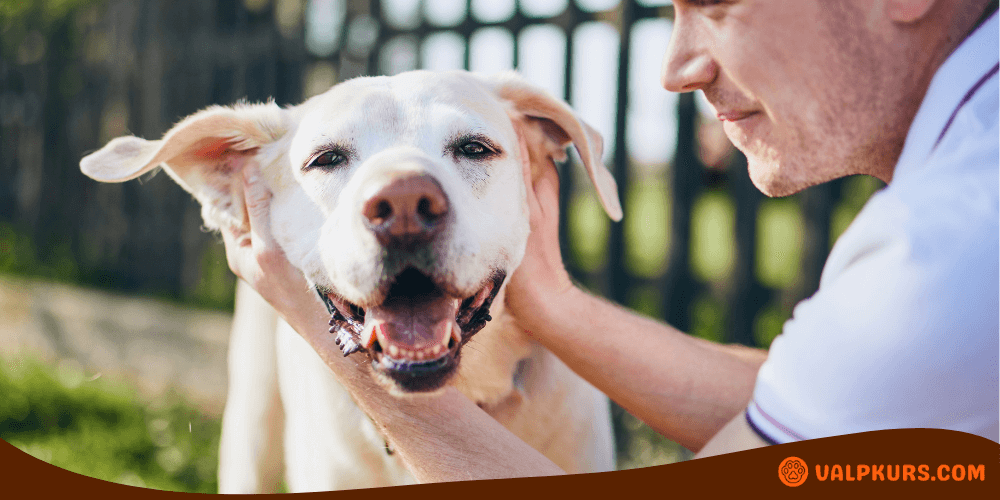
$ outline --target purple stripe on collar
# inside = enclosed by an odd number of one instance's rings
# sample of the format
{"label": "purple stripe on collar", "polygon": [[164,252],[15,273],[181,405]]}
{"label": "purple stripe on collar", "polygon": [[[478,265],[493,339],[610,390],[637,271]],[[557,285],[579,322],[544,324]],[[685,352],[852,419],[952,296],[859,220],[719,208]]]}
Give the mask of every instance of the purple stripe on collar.
{"label": "purple stripe on collar", "polygon": [[797,440],[805,440],[808,439],[785,426],[779,422],[762,409],[756,401],[753,401],[753,404],[758,413],[774,426],[787,435]]}
{"label": "purple stripe on collar", "polygon": [[744,412],[745,419],[748,424],[753,431],[765,442],[770,445],[776,445],[780,443],[774,439],[757,426],[753,421],[748,411]]}
{"label": "purple stripe on collar", "polygon": [[966,94],[952,113],[947,121],[934,146],[934,150],[942,140],[952,124],[958,113],[964,106],[975,94],[992,76],[997,74],[1000,69],[1000,63],[993,66]]}

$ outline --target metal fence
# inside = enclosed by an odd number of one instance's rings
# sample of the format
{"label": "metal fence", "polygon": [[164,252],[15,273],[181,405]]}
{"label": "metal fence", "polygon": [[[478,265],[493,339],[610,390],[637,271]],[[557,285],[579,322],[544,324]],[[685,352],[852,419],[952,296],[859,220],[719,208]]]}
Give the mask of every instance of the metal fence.
{"label": "metal fence", "polygon": [[[638,167],[629,145],[631,99],[633,34],[644,19],[672,19],[673,7],[629,0],[548,0],[540,8],[529,0],[492,0],[489,20],[482,19],[486,0],[253,0],[171,1],[78,0],[71,2],[41,2],[4,21],[3,57],[0,65],[0,272],[33,272],[126,290],[218,304],[228,304],[232,284],[220,246],[202,229],[196,204],[163,175],[125,184],[96,184],[79,174],[78,159],[115,136],[130,133],[151,138],[160,136],[176,120],[209,104],[274,98],[280,103],[296,103],[325,85],[359,75],[384,73],[431,65],[430,41],[446,33],[459,43],[460,65],[474,69],[471,43],[485,29],[507,34],[513,67],[522,66],[521,34],[540,25],[563,33],[560,94],[578,105],[574,61],[580,61],[578,32],[597,23],[616,32],[617,67],[611,67],[614,106],[608,160],[624,198],[625,223],[609,224],[586,219],[576,201],[585,190],[573,164],[562,167],[562,236],[567,266],[581,283],[615,300],[660,317],[683,330],[750,345],[767,344],[796,300],[813,292],[833,237],[859,206],[875,184],[836,182],[810,189],[789,201],[765,200],[749,181],[743,156],[732,151],[707,161],[702,141],[712,126],[702,122],[694,94],[682,94],[676,101],[676,149],[662,164]],[[666,250],[663,264],[637,273],[630,245],[651,228],[654,223]],[[765,241],[771,222],[761,217],[762,207],[772,202],[791,217],[788,255],[776,253]],[[792,279],[762,280],[761,262],[779,262],[791,260]],[[714,251],[725,255],[722,271],[708,277],[691,263]],[[698,231],[722,226],[727,234],[710,250],[697,246]],[[697,215],[704,199],[721,200],[722,219]],[[669,220],[645,219],[628,226],[650,203],[669,206],[652,209]],[[430,14],[443,1],[459,11],[443,22]],[[586,261],[576,249],[597,244],[597,258]],[[634,202],[632,193],[659,193]],[[589,224],[599,228],[596,233],[580,233]],[[841,202],[845,184],[853,196]]]}
{"label": "metal fence", "polygon": [[[606,115],[607,161],[618,182],[626,216],[622,223],[610,223],[597,211],[595,198],[572,161],[561,168],[562,238],[566,266],[583,285],[614,300],[663,319],[682,330],[724,341],[763,346],[771,341],[796,301],[814,291],[831,242],[878,184],[856,179],[825,184],[784,200],[767,200],[749,183],[744,156],[718,142],[718,125],[702,120],[694,94],[681,94],[666,112],[676,124],[674,150],[653,162],[638,159],[630,118],[652,94],[637,93],[633,51],[645,48],[633,38],[644,21],[673,18],[673,6],[626,0],[50,0],[2,11],[0,78],[0,272],[26,273],[145,294],[160,295],[217,307],[231,305],[233,280],[216,237],[202,230],[197,204],[164,174],[125,184],[99,184],[82,176],[78,160],[120,134],[157,138],[180,118],[210,104],[273,98],[280,104],[296,103],[336,82],[358,75],[386,73],[440,64],[441,40],[451,41],[451,65],[474,69],[486,59],[472,49],[484,32],[506,40],[505,64],[520,68],[529,65],[522,44],[527,33],[540,26],[559,34],[549,88],[578,107],[614,102]],[[580,88],[580,64],[587,64],[595,25],[615,57],[605,72],[610,92],[600,99]],[[621,433],[625,415],[618,409],[615,418]]]}

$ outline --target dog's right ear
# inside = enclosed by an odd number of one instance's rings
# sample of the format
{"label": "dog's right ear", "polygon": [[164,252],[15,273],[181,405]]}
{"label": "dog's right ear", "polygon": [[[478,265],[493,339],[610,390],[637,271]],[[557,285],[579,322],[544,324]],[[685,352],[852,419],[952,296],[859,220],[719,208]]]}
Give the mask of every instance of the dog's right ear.
{"label": "dog's right ear", "polygon": [[240,105],[229,107],[214,106],[189,116],[167,132],[161,140],[151,141],[131,136],[115,138],[101,149],[81,159],[81,170],[90,177],[101,182],[123,182],[140,176],[162,165],[169,175],[202,204],[202,213],[206,226],[216,230],[225,225],[243,226],[246,219],[240,175],[245,164],[257,155],[261,147],[276,141],[284,134],[286,129],[281,108],[272,102],[266,104]]}
{"label": "dog's right ear", "polygon": [[504,72],[480,79],[495,95],[508,104],[508,113],[518,132],[526,141],[532,165],[546,165],[552,160],[561,161],[566,159],[566,147],[570,144],[574,145],[593,184],[603,207],[612,220],[619,221],[623,215],[616,182],[602,161],[603,141],[599,133],[578,117],[568,104],[529,82],[514,72]]}

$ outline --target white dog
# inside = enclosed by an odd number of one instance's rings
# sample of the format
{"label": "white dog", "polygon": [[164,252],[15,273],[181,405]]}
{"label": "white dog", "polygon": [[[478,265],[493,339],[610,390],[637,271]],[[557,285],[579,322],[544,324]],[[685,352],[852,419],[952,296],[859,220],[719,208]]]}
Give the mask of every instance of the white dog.
{"label": "white dog", "polygon": [[[616,183],[601,162],[601,136],[575,116],[570,107],[509,72],[488,78],[464,72],[437,73],[418,71],[390,77],[360,78],[342,83],[300,105],[283,109],[272,103],[209,108],[184,119],[157,142],[122,136],[81,161],[83,173],[102,182],[125,182],[160,166],[202,204],[205,225],[213,229],[247,223],[239,172],[250,159],[256,160],[273,195],[270,211],[274,236],[292,264],[301,269],[331,312],[331,331],[346,355],[367,356],[374,377],[395,394],[432,392],[449,383],[455,386],[512,431],[570,473],[612,470],[613,443],[607,398],[521,332],[503,311],[505,283],[523,257],[529,229],[519,138],[526,142],[534,175],[566,158],[566,145],[573,142],[610,217],[621,218]],[[253,492],[274,488],[283,437],[287,487],[292,491],[314,491],[405,484],[413,481],[389,447],[313,350],[245,285],[240,285],[230,349],[230,390],[223,422],[219,475],[221,492]]]}

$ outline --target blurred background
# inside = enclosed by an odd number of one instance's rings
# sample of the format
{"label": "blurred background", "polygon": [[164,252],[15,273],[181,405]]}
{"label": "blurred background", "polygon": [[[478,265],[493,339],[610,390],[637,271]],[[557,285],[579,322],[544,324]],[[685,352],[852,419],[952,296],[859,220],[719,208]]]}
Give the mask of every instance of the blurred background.
{"label": "blurred background", "polygon": [[[98,184],[79,173],[79,159],[121,134],[157,138],[181,118],[210,104],[273,98],[280,104],[294,104],[348,78],[426,68],[491,72],[513,68],[569,103],[606,138],[605,160],[618,180],[626,218],[619,224],[608,221],[576,160],[561,166],[564,259],[573,276],[588,289],[698,336],[722,342],[768,347],[797,301],[814,292],[828,249],[880,183],[868,177],[847,178],[783,199],[766,199],[749,183],[745,158],[733,149],[701,95],[668,93],[658,85],[660,64],[671,34],[673,7],[666,0],[15,0],[0,1],[0,436],[36,457],[74,471],[112,481],[171,490],[214,492],[219,423],[226,388],[225,363],[234,285],[219,237],[202,229],[198,205],[164,174],[122,184]],[[620,469],[687,460],[690,452],[660,437],[618,407],[614,409]]]}

